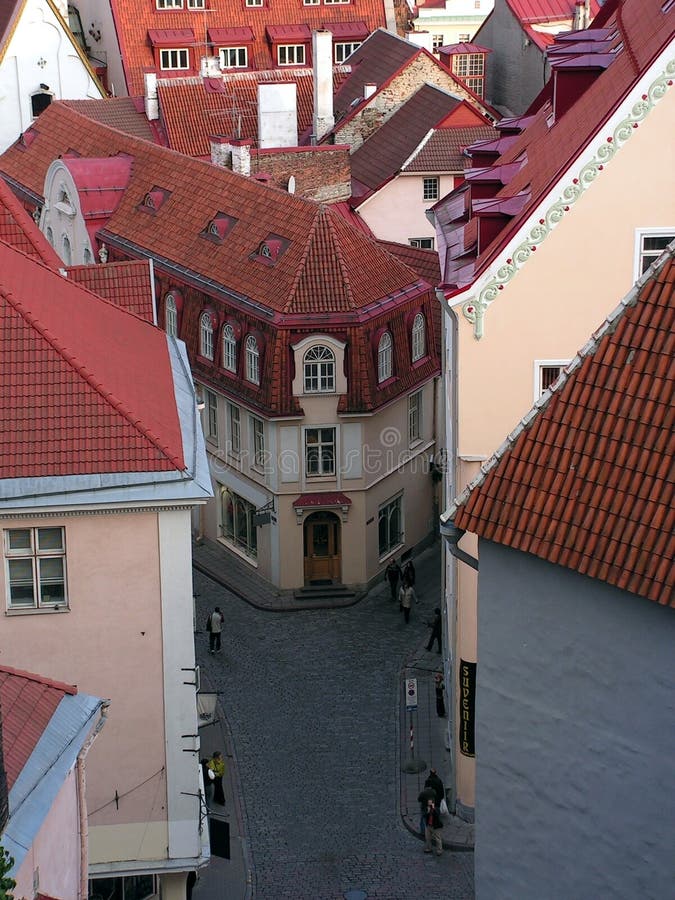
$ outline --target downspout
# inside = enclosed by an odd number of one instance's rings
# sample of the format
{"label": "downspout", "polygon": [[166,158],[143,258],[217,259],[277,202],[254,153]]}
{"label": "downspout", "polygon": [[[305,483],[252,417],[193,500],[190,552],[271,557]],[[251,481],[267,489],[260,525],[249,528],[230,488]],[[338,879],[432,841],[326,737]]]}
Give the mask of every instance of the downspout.
{"label": "downspout", "polygon": [[100,709],[100,716],[96,725],[78,754],[76,764],[78,800],[78,808],[80,843],[80,884],[78,894],[78,900],[87,900],[88,896],[88,819],[85,794],[86,787],[85,774],[85,759],[91,746],[106,723],[110,700],[102,701]]}
{"label": "downspout", "polygon": [[477,571],[479,568],[479,560],[458,547],[458,543],[466,532],[455,525],[451,520],[444,522],[441,519],[440,531],[446,542],[448,548],[453,557],[466,564]]}

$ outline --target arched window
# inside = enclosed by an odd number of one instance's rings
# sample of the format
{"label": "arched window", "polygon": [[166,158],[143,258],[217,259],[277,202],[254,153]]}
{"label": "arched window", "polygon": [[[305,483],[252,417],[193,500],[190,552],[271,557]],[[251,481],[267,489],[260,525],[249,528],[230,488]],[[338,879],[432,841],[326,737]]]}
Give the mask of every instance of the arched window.
{"label": "arched window", "polygon": [[259,350],[257,340],[253,335],[249,335],[246,340],[246,379],[255,384],[260,384],[259,357]]}
{"label": "arched window", "polygon": [[64,235],[62,241],[62,259],[66,265],[72,265],[72,254],[71,245],[68,237]]}
{"label": "arched window", "polygon": [[170,336],[177,337],[178,333],[178,311],[175,297],[172,293],[168,293],[165,299],[165,327],[166,333]]}
{"label": "arched window", "polygon": [[378,382],[381,383],[392,377],[392,338],[390,332],[385,332],[381,337],[378,346]]}
{"label": "arched window", "polygon": [[333,352],[325,346],[317,345],[309,349],[305,354],[303,363],[304,375],[304,393],[334,392],[335,388],[335,358]]}
{"label": "arched window", "polygon": [[52,228],[48,226],[46,229],[45,235],[49,243],[53,246],[54,244],[54,238]]}
{"label": "arched window", "polygon": [[213,360],[213,326],[211,314],[208,312],[203,312],[200,318],[200,354],[205,358]]}
{"label": "arched window", "polygon": [[237,372],[236,349],[236,339],[233,327],[228,324],[224,326],[222,333],[222,353],[223,367],[230,372]]}
{"label": "arched window", "polygon": [[85,265],[92,264],[93,260],[91,252],[88,248],[84,248],[83,257],[83,261]]}
{"label": "arched window", "polygon": [[412,362],[416,362],[426,356],[426,332],[425,319],[423,313],[417,313],[414,319],[412,329]]}

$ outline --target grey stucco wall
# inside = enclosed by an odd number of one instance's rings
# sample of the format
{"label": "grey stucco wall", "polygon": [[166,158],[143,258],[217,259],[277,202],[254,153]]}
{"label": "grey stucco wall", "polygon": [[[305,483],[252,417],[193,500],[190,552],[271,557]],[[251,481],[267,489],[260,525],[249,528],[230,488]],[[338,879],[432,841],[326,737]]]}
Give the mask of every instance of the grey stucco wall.
{"label": "grey stucco wall", "polygon": [[481,540],[478,601],[477,760],[475,880],[477,900],[672,900],[675,890],[675,611],[519,552]]}
{"label": "grey stucco wall", "polygon": [[523,113],[540,91],[548,79],[550,70],[545,56],[534,43],[529,43],[518,21],[503,0],[496,0],[495,8],[474,38],[475,42],[494,51],[487,56],[486,87],[486,98],[488,102],[515,115]]}

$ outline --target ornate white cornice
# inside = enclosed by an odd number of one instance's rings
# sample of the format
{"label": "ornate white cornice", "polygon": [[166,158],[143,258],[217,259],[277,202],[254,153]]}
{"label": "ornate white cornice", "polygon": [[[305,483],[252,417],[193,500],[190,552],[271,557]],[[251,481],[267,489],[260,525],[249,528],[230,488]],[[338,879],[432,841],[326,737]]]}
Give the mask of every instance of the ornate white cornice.
{"label": "ornate white cornice", "polygon": [[590,159],[575,172],[571,166],[567,174],[568,179],[558,199],[539,214],[538,220],[529,226],[525,237],[516,238],[517,245],[508,249],[508,256],[478,292],[462,303],[463,316],[474,326],[474,337],[479,341],[483,335],[485,314],[490,305],[562,219],[615,156],[618,151],[628,140],[673,83],[675,72],[675,59],[671,59],[666,65],[665,70],[654,79],[638,100],[628,99],[629,109],[619,111],[619,120],[613,127],[610,135],[601,140]]}

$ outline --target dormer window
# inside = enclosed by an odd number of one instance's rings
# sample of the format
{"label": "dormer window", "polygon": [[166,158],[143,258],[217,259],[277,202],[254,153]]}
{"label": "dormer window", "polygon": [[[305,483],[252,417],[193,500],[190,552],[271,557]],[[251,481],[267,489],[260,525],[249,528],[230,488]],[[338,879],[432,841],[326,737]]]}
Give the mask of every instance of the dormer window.
{"label": "dormer window", "polygon": [[237,350],[235,333],[232,325],[228,324],[224,326],[222,333],[222,352],[223,368],[231,372],[236,373],[237,369]]}
{"label": "dormer window", "polygon": [[159,210],[171,193],[164,189],[155,186],[151,190],[146,193],[140,206],[141,209],[152,214]]}
{"label": "dormer window", "polygon": [[217,213],[214,217],[208,224],[202,233],[202,236],[217,243],[222,243],[227,235],[232,229],[238,220],[224,213]]}
{"label": "dormer window", "polygon": [[200,320],[200,355],[206,359],[213,360],[214,353],[213,342],[213,325],[212,314],[207,311],[202,313]]}
{"label": "dormer window", "polygon": [[304,380],[304,393],[331,393],[335,391],[335,356],[330,349],[319,344],[309,349],[305,354],[303,362]]}
{"label": "dormer window", "polygon": [[416,362],[426,356],[426,325],[424,315],[420,312],[415,315],[412,328],[412,362]]}
{"label": "dormer window", "polygon": [[259,351],[257,339],[252,335],[249,335],[246,340],[246,379],[250,382],[257,385],[260,383]]}
{"label": "dormer window", "polygon": [[183,9],[183,0],[156,0],[156,7],[158,10],[171,9]]}
{"label": "dormer window", "polygon": [[287,248],[290,243],[288,240],[277,235],[269,235],[269,237],[260,243],[256,255],[259,260],[264,262],[269,265],[273,265]]}
{"label": "dormer window", "polygon": [[378,358],[378,383],[382,383],[392,377],[392,371],[393,343],[391,335],[387,330],[381,337],[379,341],[377,354]]}

